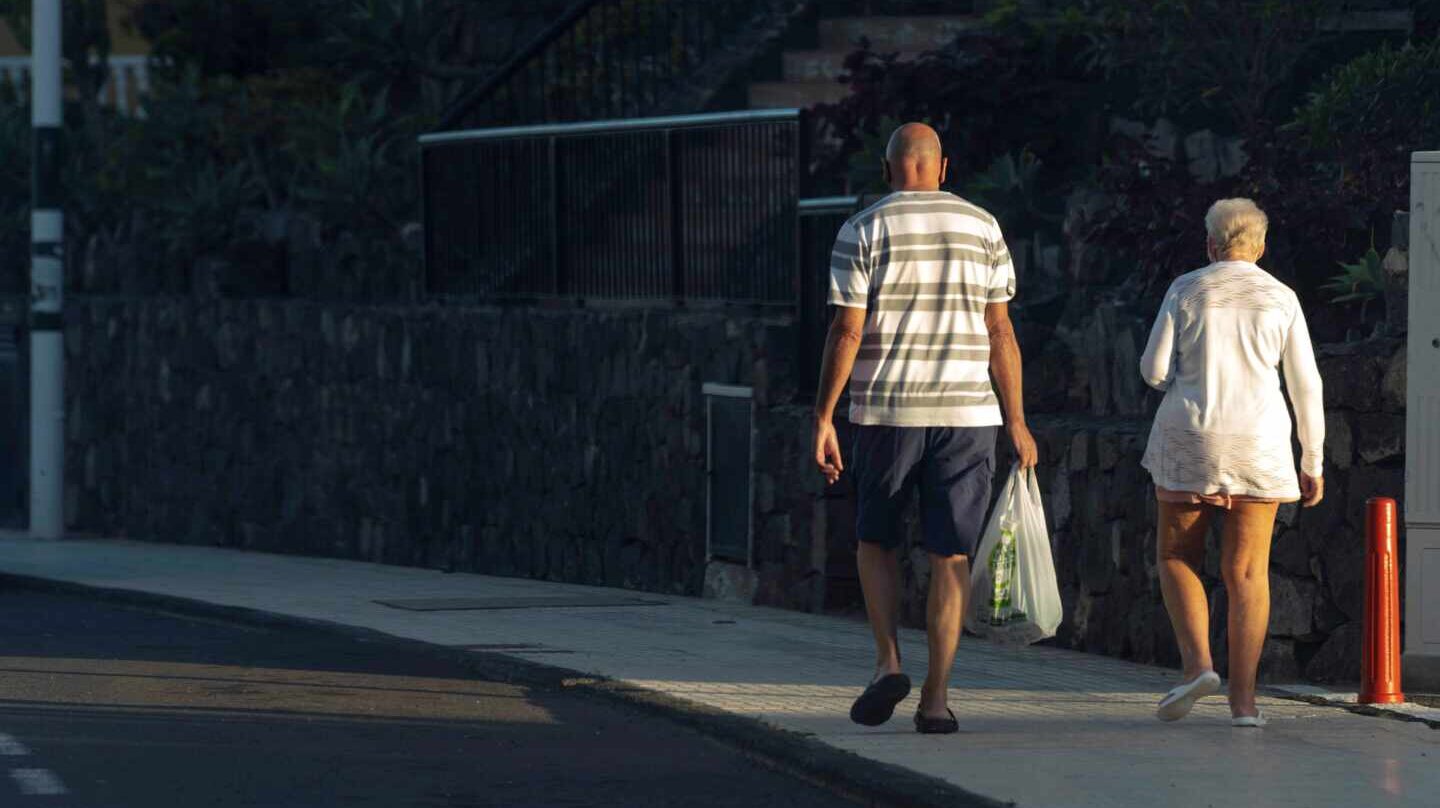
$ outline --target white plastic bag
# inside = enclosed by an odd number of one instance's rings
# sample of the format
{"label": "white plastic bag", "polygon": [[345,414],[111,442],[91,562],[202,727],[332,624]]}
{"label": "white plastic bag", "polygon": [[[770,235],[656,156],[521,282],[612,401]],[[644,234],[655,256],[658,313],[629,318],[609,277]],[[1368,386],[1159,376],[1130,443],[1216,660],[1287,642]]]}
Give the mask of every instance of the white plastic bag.
{"label": "white plastic bag", "polygon": [[1012,471],[992,514],[972,564],[971,583],[971,603],[966,616],[966,627],[974,633],[1004,644],[1030,644],[1054,635],[1063,617],[1063,613],[1039,488],[1034,470],[1021,471],[1017,464]]}

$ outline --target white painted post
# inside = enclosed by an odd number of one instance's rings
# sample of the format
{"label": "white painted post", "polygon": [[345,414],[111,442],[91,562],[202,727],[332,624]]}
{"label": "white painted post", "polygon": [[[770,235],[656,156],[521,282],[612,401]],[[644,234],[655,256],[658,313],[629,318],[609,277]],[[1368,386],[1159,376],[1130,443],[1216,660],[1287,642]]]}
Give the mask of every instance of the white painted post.
{"label": "white painted post", "polygon": [[1413,153],[1412,158],[1409,263],[1409,312],[1407,354],[1407,413],[1405,518],[1406,532],[1405,646],[1402,661],[1403,681],[1407,689],[1424,692],[1440,691],[1440,322],[1434,315],[1440,308],[1440,151]]}
{"label": "white painted post", "polygon": [[32,124],[33,128],[31,304],[30,329],[31,354],[30,527],[31,537],[51,539],[64,535],[63,502],[64,401],[63,388],[63,261],[64,227],[59,178],[62,117],[61,24],[61,0],[32,0]]}

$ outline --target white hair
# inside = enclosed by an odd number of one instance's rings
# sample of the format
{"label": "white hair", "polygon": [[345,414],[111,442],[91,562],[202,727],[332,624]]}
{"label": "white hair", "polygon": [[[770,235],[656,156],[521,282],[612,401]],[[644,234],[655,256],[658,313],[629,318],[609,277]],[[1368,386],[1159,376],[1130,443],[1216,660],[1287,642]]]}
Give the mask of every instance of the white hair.
{"label": "white hair", "polygon": [[1268,227],[1268,216],[1249,198],[1230,198],[1217,201],[1209,209],[1205,217],[1207,234],[1221,256],[1237,252],[1257,252],[1263,248]]}

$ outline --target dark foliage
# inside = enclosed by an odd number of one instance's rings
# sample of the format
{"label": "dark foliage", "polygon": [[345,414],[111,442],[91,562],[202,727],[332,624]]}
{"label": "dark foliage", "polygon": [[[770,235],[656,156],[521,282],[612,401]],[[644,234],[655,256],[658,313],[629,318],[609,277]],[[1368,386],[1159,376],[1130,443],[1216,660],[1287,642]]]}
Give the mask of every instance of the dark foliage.
{"label": "dark foliage", "polygon": [[[1266,265],[1314,304],[1331,299],[1319,290],[1334,276],[1338,262],[1354,260],[1372,244],[1387,245],[1392,213],[1409,208],[1409,153],[1440,141],[1440,42],[1398,49],[1384,46],[1339,68],[1317,86],[1291,123],[1248,141],[1249,163],[1239,176],[1202,184],[1173,161],[1158,160],[1135,141],[1117,141],[1097,181],[1118,203],[1090,224],[1092,237],[1120,260],[1134,262],[1143,272],[1142,295],[1157,295],[1172,278],[1197,266],[1203,249],[1203,213],[1216,198],[1237,195],[1254,198],[1267,212],[1271,222]],[[1319,318],[1323,329],[1327,320],[1343,334],[1343,314]]]}
{"label": "dark foliage", "polygon": [[[458,0],[324,0],[314,3],[151,0],[135,4],[135,24],[155,39],[156,55],[144,117],[126,118],[99,104],[94,94],[75,93],[67,105],[63,177],[70,258],[78,265],[93,244],[110,254],[136,256],[133,291],[184,291],[197,263],[215,258],[246,266],[254,262],[260,242],[285,238],[286,223],[302,217],[324,243],[343,240],[381,275],[391,264],[413,266],[416,258],[402,234],[419,215],[415,136],[428,128],[470,72],[441,62],[469,52],[455,44],[477,26],[455,24],[476,6]],[[28,110],[22,97],[0,107],[0,260],[7,290],[24,288],[28,198],[29,145]],[[91,26],[77,13],[66,18],[66,48],[101,47],[107,39],[84,39]],[[15,29],[27,31],[17,0],[0,0]],[[88,0],[65,8],[88,9]]]}
{"label": "dark foliage", "polygon": [[1347,7],[1343,0],[1160,0],[1144,3],[1127,0],[1087,0],[1075,6],[1091,21],[1089,54],[1093,63],[1123,96],[1114,98],[1121,108],[1141,118],[1170,117],[1191,128],[1206,128],[1253,137],[1286,118],[1296,99],[1292,78],[1312,54],[1335,47],[1341,37],[1321,31],[1320,21]]}
{"label": "dark foliage", "polygon": [[[1263,263],[1316,305],[1332,298],[1320,291],[1342,261],[1352,261],[1376,241],[1384,251],[1393,212],[1408,205],[1408,155],[1412,149],[1440,146],[1440,53],[1424,3],[1416,3],[1416,46],[1397,47],[1394,33],[1337,34],[1327,22],[1334,13],[1361,8],[1354,3],[1332,0],[1280,3],[1263,0],[1173,0],[1145,5],[1119,0],[1002,1],[989,13],[990,30],[964,35],[950,47],[907,63],[886,54],[858,51],[847,63],[853,96],[821,111],[835,148],[826,155],[825,170],[845,174],[853,190],[874,190],[886,134],[900,120],[926,120],[937,126],[952,164],[950,185],[989,204],[1015,234],[1054,233],[1054,214],[1075,190],[1099,194],[1106,203],[1085,206],[1089,218],[1069,222],[1068,233],[1091,245],[1080,280],[1120,283],[1140,298],[1156,298],[1173,278],[1205,263],[1203,215],[1216,198],[1253,197],[1271,217],[1268,251]],[[1203,129],[1243,137],[1247,163],[1238,175],[1203,182],[1191,173],[1184,150],[1169,160],[1147,144],[1107,134],[1113,117],[1153,121],[1163,116],[1178,124],[1181,133]],[[1349,309],[1323,306],[1315,326],[1333,335],[1344,333]],[[993,194],[1004,176],[1015,177],[1006,193]]]}
{"label": "dark foliage", "polygon": [[[893,121],[926,120],[937,128],[951,162],[951,180],[957,183],[990,167],[1000,157],[1029,149],[1047,168],[1074,167],[1087,163],[1086,138],[1074,136],[1103,124],[1093,102],[1098,89],[1080,59],[1085,41],[1077,31],[1046,29],[1045,34],[1030,25],[1016,24],[964,35],[949,48],[929,53],[914,61],[897,61],[896,55],[863,50],[852,54],[845,63],[852,94],[840,103],[822,106],[817,113],[821,128],[833,138],[822,156],[822,172],[847,172],[851,154],[878,165],[887,132],[880,131]],[[874,190],[873,169],[862,164],[850,181],[853,190]],[[1055,184],[1059,178],[1046,175],[1041,185]]]}
{"label": "dark foliage", "polygon": [[1314,174],[1307,153],[1293,136],[1278,135],[1270,140],[1248,144],[1250,161],[1240,175],[1203,183],[1194,178],[1182,162],[1155,157],[1141,142],[1117,137],[1097,179],[1098,187],[1115,202],[1085,224],[1087,239],[1103,247],[1108,261],[1134,270],[1115,274],[1132,276],[1137,297],[1158,298],[1172,279],[1205,263],[1204,215],[1214,200],[1234,196],[1252,197],[1266,212],[1271,222],[1264,265],[1308,298],[1333,272],[1336,258],[1349,255],[1367,234],[1365,215],[1347,204],[1346,196]]}
{"label": "dark foliage", "polygon": [[1408,208],[1409,163],[1412,150],[1440,148],[1440,39],[1397,48],[1384,46],[1337,69],[1315,88],[1289,128],[1296,131],[1304,149],[1312,155],[1320,178],[1329,182],[1349,205],[1370,219]]}
{"label": "dark foliage", "polygon": [[176,79],[192,69],[207,77],[228,76],[239,78],[304,65],[313,61],[317,42],[321,39],[323,22],[337,12],[342,4],[334,0],[315,2],[286,2],[282,0],[137,0],[131,5],[130,26],[151,44],[156,66]]}

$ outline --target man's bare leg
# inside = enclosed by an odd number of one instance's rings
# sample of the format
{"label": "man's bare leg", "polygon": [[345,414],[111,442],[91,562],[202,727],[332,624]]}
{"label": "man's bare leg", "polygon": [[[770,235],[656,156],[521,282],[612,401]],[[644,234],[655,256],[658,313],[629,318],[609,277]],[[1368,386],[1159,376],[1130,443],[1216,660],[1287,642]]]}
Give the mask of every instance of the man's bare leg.
{"label": "man's bare leg", "polygon": [[927,628],[929,655],[929,669],[922,689],[919,710],[924,717],[948,718],[947,696],[949,675],[956,655],[961,632],[964,606],[969,596],[970,569],[967,555],[943,556],[930,554],[930,585],[927,604]]}
{"label": "man's bare leg", "polygon": [[860,541],[857,552],[857,564],[868,618],[876,643],[876,669],[872,682],[886,675],[900,672],[900,652],[898,646],[898,632],[900,573],[896,551],[876,544]]}

